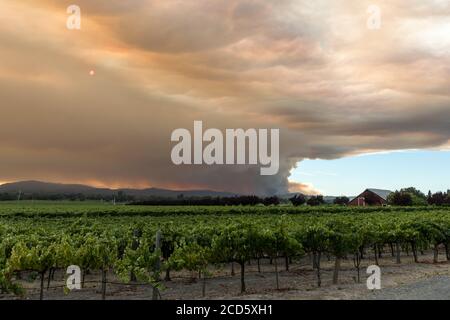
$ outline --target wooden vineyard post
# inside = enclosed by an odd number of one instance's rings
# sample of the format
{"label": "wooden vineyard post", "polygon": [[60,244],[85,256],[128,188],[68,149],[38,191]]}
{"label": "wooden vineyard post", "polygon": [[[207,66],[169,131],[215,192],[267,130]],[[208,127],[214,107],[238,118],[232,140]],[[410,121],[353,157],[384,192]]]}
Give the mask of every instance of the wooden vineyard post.
{"label": "wooden vineyard post", "polygon": [[276,287],[278,291],[279,289],[279,278],[278,269],[277,256],[275,256],[274,261],[275,266],[276,280]]}
{"label": "wooden vineyard post", "polygon": [[[155,252],[157,252],[160,250],[161,246],[161,232],[159,229],[156,234],[155,248]],[[155,280],[159,281],[160,261],[158,258],[155,264],[155,272],[157,275],[157,279]],[[153,287],[153,294],[152,298],[153,300],[157,300],[158,298],[158,290],[154,285]]]}
{"label": "wooden vineyard post", "polygon": [[439,254],[439,249],[438,244],[435,244],[434,247],[433,251],[434,255],[433,259],[433,263],[438,263],[439,259],[438,260]]}
{"label": "wooden vineyard post", "polygon": [[105,300],[106,298],[107,280],[107,270],[104,268],[101,269],[102,277],[102,300]]}
{"label": "wooden vineyard post", "polygon": [[396,245],[396,264],[401,264],[401,257],[400,259],[401,251],[400,244],[397,240]]}
{"label": "wooden vineyard post", "polygon": [[341,264],[341,258],[340,256],[336,256],[335,259],[335,263],[333,277],[333,284],[338,284],[339,276],[339,272]]}

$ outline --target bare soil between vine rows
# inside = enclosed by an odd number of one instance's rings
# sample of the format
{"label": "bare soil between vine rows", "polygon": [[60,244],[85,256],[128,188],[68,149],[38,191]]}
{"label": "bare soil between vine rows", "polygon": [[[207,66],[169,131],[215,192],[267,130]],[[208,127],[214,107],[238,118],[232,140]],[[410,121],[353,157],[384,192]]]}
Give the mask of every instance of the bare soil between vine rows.
{"label": "bare soil between vine rows", "polygon": [[[316,272],[312,268],[309,257],[305,257],[290,264],[289,271],[285,271],[284,258],[278,261],[280,290],[276,290],[276,281],[274,265],[269,263],[269,259],[261,260],[261,272],[258,272],[256,261],[252,261],[251,265],[245,265],[245,279],[247,290],[244,294],[240,294],[240,267],[235,263],[235,275],[231,276],[231,265],[226,265],[219,269],[211,269],[211,274],[206,283],[206,296],[202,298],[202,282],[196,273],[186,272],[171,272],[171,281],[163,281],[164,288],[161,292],[161,297],[166,300],[185,299],[246,299],[250,300],[269,299],[316,300],[357,299],[401,299],[403,296],[396,293],[409,291],[408,286],[415,290],[415,295],[403,295],[406,299],[413,297],[413,299],[448,299],[448,295],[443,294],[435,296],[428,294],[435,286],[445,293],[446,287],[444,283],[450,283],[450,262],[445,260],[445,254],[441,251],[439,263],[434,264],[432,252],[428,252],[424,255],[419,255],[419,263],[414,263],[412,255],[402,255],[402,263],[398,265],[390,254],[386,253],[379,261],[381,272],[381,290],[367,290],[366,281],[368,276],[365,272],[367,267],[375,263],[373,255],[369,255],[361,264],[361,282],[357,283],[357,272],[351,259],[342,261],[338,285],[332,285],[334,262],[332,258],[329,262],[325,256],[322,262],[322,287],[317,287]],[[87,274],[85,288],[65,293],[63,288],[65,283],[63,271],[58,271],[48,290],[44,289],[44,300],[86,300],[101,299],[101,275],[97,272]],[[149,285],[131,284],[120,284],[120,280],[109,273],[106,300],[131,300],[152,299],[152,289]],[[19,281],[26,291],[25,296],[0,295],[0,299],[39,299],[39,279],[32,280],[33,274],[24,273]]]}

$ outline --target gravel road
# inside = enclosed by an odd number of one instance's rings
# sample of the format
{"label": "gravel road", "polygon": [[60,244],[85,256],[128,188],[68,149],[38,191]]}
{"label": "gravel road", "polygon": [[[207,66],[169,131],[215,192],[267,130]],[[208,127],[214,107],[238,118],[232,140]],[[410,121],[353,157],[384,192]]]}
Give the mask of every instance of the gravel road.
{"label": "gravel road", "polygon": [[370,295],[366,297],[367,299],[384,300],[450,300],[450,277],[446,276],[438,276],[427,279],[410,284],[401,286],[394,288],[390,288],[373,291]]}

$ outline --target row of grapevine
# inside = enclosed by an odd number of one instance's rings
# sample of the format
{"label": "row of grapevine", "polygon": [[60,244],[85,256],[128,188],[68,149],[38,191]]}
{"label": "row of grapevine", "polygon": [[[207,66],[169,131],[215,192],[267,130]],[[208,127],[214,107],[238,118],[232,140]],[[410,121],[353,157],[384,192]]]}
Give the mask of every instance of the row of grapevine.
{"label": "row of grapevine", "polygon": [[274,262],[275,276],[274,287],[279,288],[278,273],[279,269],[278,258],[284,258],[287,269],[291,260],[306,255],[311,257],[318,286],[322,285],[321,262],[324,256],[333,256],[335,260],[334,283],[338,283],[341,260],[351,258],[359,277],[360,264],[368,248],[372,251],[376,260],[386,248],[390,248],[397,262],[401,263],[401,251],[411,251],[416,261],[420,261],[417,252],[431,248],[435,251],[435,262],[439,259],[439,247],[445,248],[447,260],[450,253],[450,212],[445,210],[425,211],[407,211],[397,210],[397,212],[348,213],[340,214],[329,213],[294,215],[262,214],[218,215],[214,213],[184,216],[169,215],[162,217],[125,216],[115,217],[57,217],[25,218],[12,215],[0,221],[0,289],[4,292],[22,293],[15,280],[23,271],[33,271],[39,273],[40,287],[40,297],[44,298],[45,276],[49,284],[55,270],[63,270],[70,265],[79,265],[84,275],[90,270],[101,271],[102,297],[105,298],[108,273],[113,271],[125,283],[136,281],[147,283],[157,290],[164,287],[161,272],[165,271],[165,280],[170,281],[170,271],[186,270],[198,272],[203,280],[202,292],[205,296],[207,279],[213,267],[219,268],[225,264],[236,264],[240,266],[241,292],[245,291],[246,263],[263,259],[270,259]]}

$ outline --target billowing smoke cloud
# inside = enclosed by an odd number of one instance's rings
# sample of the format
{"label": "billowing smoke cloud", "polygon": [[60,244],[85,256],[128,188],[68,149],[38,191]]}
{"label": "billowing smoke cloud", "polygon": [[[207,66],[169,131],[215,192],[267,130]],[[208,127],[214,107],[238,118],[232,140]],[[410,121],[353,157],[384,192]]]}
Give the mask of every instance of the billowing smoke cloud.
{"label": "billowing smoke cloud", "polygon": [[[331,159],[367,151],[438,147],[449,143],[450,131],[450,44],[448,40],[450,8],[447,1],[378,1],[382,15],[381,30],[369,30],[366,25],[368,7],[372,1],[224,0],[142,0],[74,1],[52,0],[38,1],[25,0],[18,2],[1,2],[2,22],[0,29],[0,94],[1,102],[0,135],[0,181],[35,179],[114,186],[148,186],[178,188],[207,188],[247,193],[268,194],[291,190],[316,193],[313,186],[288,181],[290,170],[305,157]],[[259,176],[259,166],[174,166],[170,158],[170,133],[177,128],[192,129],[194,120],[202,120],[207,128],[279,128],[281,136],[279,175]],[[76,1],[82,11],[82,28],[78,31],[66,30],[67,6]],[[95,70],[95,76],[89,76],[89,70]]]}

